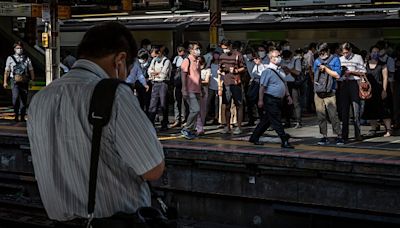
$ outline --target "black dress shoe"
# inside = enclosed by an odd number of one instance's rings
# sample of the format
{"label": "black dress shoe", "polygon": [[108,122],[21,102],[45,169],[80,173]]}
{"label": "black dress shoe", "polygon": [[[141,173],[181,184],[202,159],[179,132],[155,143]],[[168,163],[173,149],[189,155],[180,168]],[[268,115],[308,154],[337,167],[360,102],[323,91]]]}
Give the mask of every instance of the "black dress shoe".
{"label": "black dress shoe", "polygon": [[248,127],[255,126],[255,123],[253,122],[249,122],[246,124],[242,126],[244,127]]}
{"label": "black dress shoe", "polygon": [[257,141],[253,140],[249,140],[249,142],[254,144],[255,145],[264,145],[264,143],[258,140]]}
{"label": "black dress shoe", "polygon": [[283,141],[281,145],[281,148],[294,149],[294,146],[291,145],[288,140],[284,141]]}
{"label": "black dress shoe", "polygon": [[255,145],[264,145],[264,143],[260,141],[256,141],[252,143]]}

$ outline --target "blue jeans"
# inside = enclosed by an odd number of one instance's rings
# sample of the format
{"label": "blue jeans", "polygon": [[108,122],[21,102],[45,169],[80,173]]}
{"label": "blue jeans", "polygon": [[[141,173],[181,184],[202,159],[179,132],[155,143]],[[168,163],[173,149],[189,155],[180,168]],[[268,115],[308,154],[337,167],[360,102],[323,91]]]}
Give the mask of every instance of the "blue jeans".
{"label": "blue jeans", "polygon": [[12,99],[14,111],[16,118],[18,118],[20,114],[21,116],[21,120],[26,114],[27,101],[28,93],[28,88],[29,84],[27,83],[17,83],[13,80],[11,80],[12,94]]}

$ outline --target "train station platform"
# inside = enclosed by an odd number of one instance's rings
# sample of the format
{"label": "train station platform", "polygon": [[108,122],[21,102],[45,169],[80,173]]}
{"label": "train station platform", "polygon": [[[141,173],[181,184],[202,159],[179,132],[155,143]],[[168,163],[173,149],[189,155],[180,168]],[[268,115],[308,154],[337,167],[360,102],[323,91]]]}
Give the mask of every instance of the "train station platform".
{"label": "train station platform", "polygon": [[[220,224],[240,225],[238,227],[309,227],[310,223],[325,224],[327,220],[332,227],[337,227],[343,224],[354,224],[366,227],[395,227],[400,224],[400,136],[366,138],[362,141],[352,141],[342,146],[337,146],[333,143],[334,138],[330,130],[329,135],[333,144],[318,147],[319,130],[314,117],[307,117],[303,128],[297,129],[290,128],[285,130],[292,136],[291,142],[296,149],[280,149],[280,140],[273,131],[267,131],[261,139],[266,145],[258,146],[247,142],[253,128],[244,128],[243,133],[239,135],[226,135],[220,133],[221,129],[216,126],[207,126],[205,135],[193,140],[184,139],[180,134],[178,129],[173,129],[157,134],[164,147],[167,168],[163,178],[153,184],[156,190],[160,191],[170,204],[178,208],[181,216],[186,219],[200,221],[210,221]],[[25,122],[13,122],[10,109],[4,108],[0,110],[0,153],[1,161],[0,184],[11,175],[17,175],[17,181],[34,181]],[[31,186],[29,202],[39,202],[33,196],[38,192]],[[368,133],[369,126],[362,126],[362,134]],[[19,154],[12,157],[12,153]],[[189,227],[203,227],[194,225]]]}

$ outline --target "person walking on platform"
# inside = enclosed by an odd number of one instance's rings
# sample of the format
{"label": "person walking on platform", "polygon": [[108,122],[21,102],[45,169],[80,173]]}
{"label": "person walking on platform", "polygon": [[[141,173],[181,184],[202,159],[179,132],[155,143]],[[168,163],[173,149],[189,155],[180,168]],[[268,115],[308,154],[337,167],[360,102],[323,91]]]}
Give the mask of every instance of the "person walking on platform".
{"label": "person walking on platform", "polygon": [[201,71],[199,62],[198,58],[201,54],[200,46],[198,42],[191,41],[188,46],[189,56],[183,62],[181,66],[182,76],[182,93],[183,97],[189,105],[189,115],[185,126],[181,132],[183,136],[187,139],[194,139],[196,136],[195,132],[198,115],[200,114],[200,107],[201,85]]}
{"label": "person walking on platform", "polygon": [[317,145],[325,145],[329,144],[327,124],[328,121],[327,112],[333,128],[333,132],[337,135],[336,142],[337,145],[343,145],[344,142],[341,136],[341,129],[337,111],[335,94],[336,80],[340,78],[341,68],[340,59],[331,53],[327,43],[322,43],[317,48],[319,56],[315,61],[313,66],[314,78],[314,93],[315,91],[314,99],[319,125],[320,132],[323,136]]}
{"label": "person walking on platform", "polygon": [[359,88],[358,84],[362,77],[365,77],[366,71],[363,59],[360,55],[352,53],[352,48],[350,43],[343,43],[341,46],[342,51],[342,55],[340,58],[341,65],[344,70],[343,75],[340,79],[341,83],[340,90],[340,94],[339,98],[340,102],[342,126],[342,137],[345,142],[348,141],[349,133],[350,106],[352,107],[352,111],[354,119],[354,127],[355,139],[359,141],[362,140],[360,129],[361,124],[360,123],[361,101],[359,94]]}
{"label": "person walking on platform", "polygon": [[15,54],[8,57],[6,61],[6,65],[4,74],[4,78],[3,87],[7,89],[8,83],[8,79],[11,83],[12,95],[12,100],[16,122],[25,121],[25,117],[26,113],[27,105],[29,82],[35,80],[35,76],[33,67],[31,61],[29,57],[23,54],[23,42],[19,41],[13,44]]}
{"label": "person walking on platform", "polygon": [[273,50],[268,55],[271,63],[268,65],[267,69],[262,72],[260,82],[258,105],[259,108],[264,108],[264,114],[261,118],[260,123],[256,127],[249,140],[251,142],[257,145],[261,145],[264,144],[258,140],[268,128],[271,125],[281,139],[281,148],[294,148],[289,142],[289,135],[285,133],[283,126],[281,122],[282,101],[284,97],[287,97],[288,103],[291,104],[292,102],[286,82],[284,78],[285,74],[280,67],[281,59],[279,50]]}
{"label": "person walking on platform", "polygon": [[222,94],[222,103],[225,104],[225,111],[226,125],[221,133],[225,134],[230,133],[231,129],[230,125],[231,121],[231,109],[232,99],[236,107],[237,115],[237,127],[233,133],[236,134],[242,134],[241,126],[243,114],[243,92],[241,84],[241,79],[240,74],[246,70],[244,64],[243,55],[237,51],[233,51],[231,41],[225,39],[221,41],[221,47],[224,53],[220,57],[220,71],[221,77],[223,81],[223,88],[219,88]]}
{"label": "person walking on platform", "polygon": [[[116,22],[107,22],[91,28],[84,36],[78,47],[78,59],[70,72],[41,90],[33,97],[29,111],[29,117],[27,125],[34,171],[43,204],[49,218],[58,221],[70,221],[75,219],[88,220],[88,195],[91,177],[91,149],[93,134],[93,128],[89,121],[88,115],[92,94],[97,84],[104,79],[112,78],[122,80],[126,79],[129,65],[136,56],[136,45],[131,32],[124,26]],[[98,163],[94,213],[89,215],[97,222],[109,223],[117,219],[122,227],[129,227],[131,216],[141,207],[147,207],[151,205],[151,194],[146,180],[155,180],[162,176],[164,168],[164,158],[162,146],[158,140],[151,123],[146,116],[140,109],[139,104],[132,91],[128,86],[121,84],[117,88],[109,122],[103,129]],[[60,224],[55,227],[67,227]],[[124,218],[116,216],[125,214]],[[104,225],[100,227],[110,227]]]}
{"label": "person walking on platform", "polygon": [[170,80],[171,66],[170,60],[163,55],[164,48],[162,47],[160,48],[155,48],[153,51],[152,56],[156,56],[152,60],[150,66],[148,70],[149,78],[152,82],[153,85],[149,110],[149,116],[150,120],[154,125],[157,112],[160,106],[163,116],[160,130],[164,131],[168,129],[168,100],[167,96],[168,88],[168,81]]}

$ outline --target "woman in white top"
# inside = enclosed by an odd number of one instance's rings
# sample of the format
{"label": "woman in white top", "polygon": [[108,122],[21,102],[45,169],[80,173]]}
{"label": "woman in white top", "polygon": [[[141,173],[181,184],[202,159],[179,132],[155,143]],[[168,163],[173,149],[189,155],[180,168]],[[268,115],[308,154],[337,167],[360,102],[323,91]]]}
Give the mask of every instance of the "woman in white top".
{"label": "woman in white top", "polygon": [[200,115],[198,115],[197,121],[197,125],[196,129],[197,131],[197,135],[203,135],[204,133],[204,126],[206,121],[207,109],[208,92],[211,73],[211,69],[206,67],[206,61],[204,57],[200,55],[199,59],[199,63],[201,70],[201,82],[202,86],[201,90],[200,107]]}

